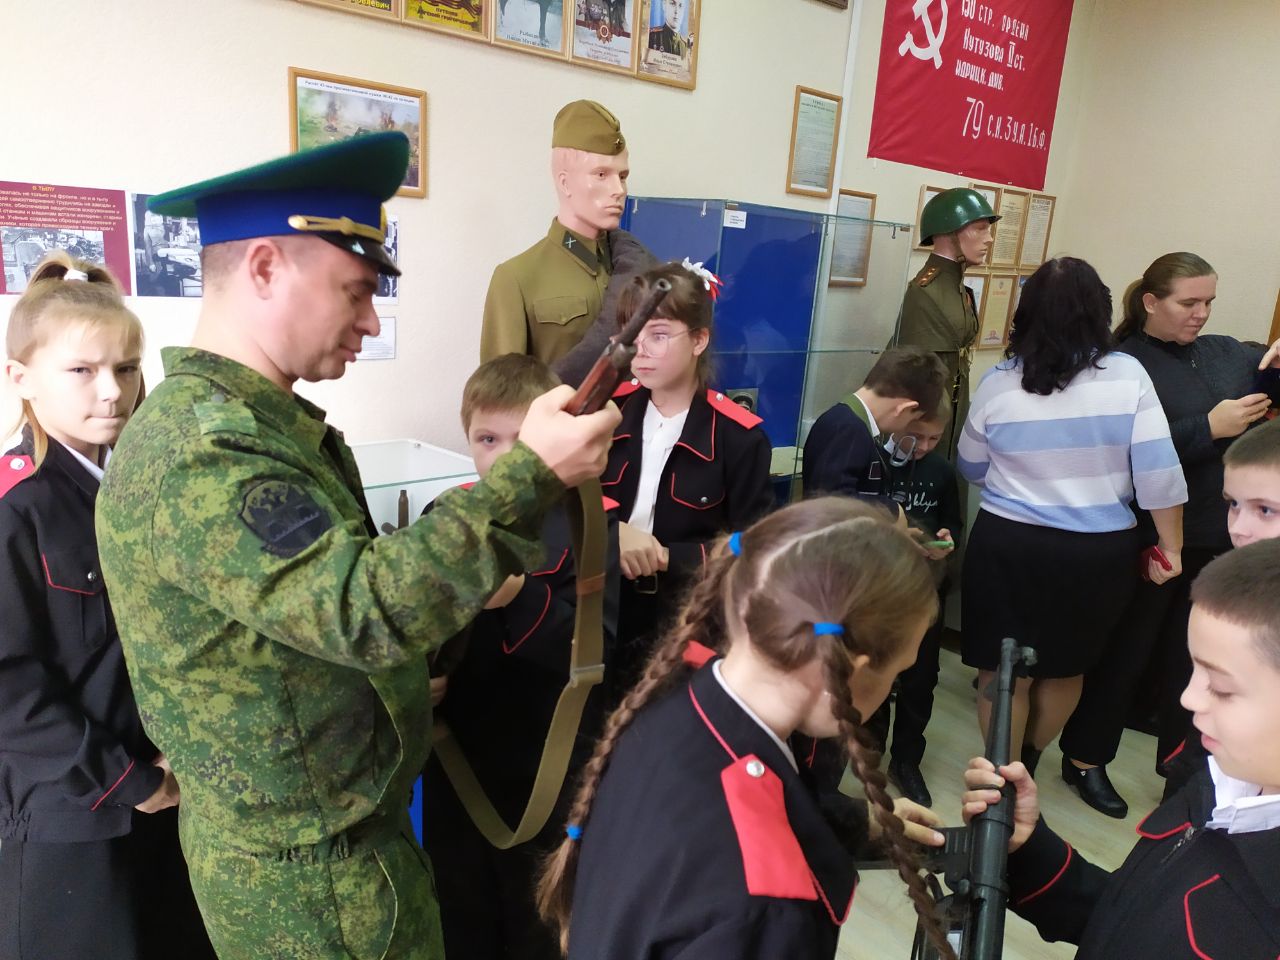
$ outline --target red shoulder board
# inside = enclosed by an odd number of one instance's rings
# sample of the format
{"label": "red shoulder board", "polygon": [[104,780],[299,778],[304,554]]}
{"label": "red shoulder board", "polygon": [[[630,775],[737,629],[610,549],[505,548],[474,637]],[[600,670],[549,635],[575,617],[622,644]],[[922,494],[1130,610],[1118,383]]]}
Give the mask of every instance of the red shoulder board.
{"label": "red shoulder board", "polygon": [[722,770],[721,780],[730,814],[740,847],[748,893],[756,896],[815,901],[818,896],[813,877],[803,851],[787,817],[783,785],[779,777],[753,754],[739,758]]}
{"label": "red shoulder board", "polygon": [[475,486],[478,481],[469,481],[461,484],[456,489],[469,490]]}
{"label": "red shoulder board", "polygon": [[707,395],[707,400],[713,409],[747,429],[753,428],[763,422],[761,418],[721,393],[708,388]]}
{"label": "red shoulder board", "polygon": [[638,379],[633,379],[621,382],[612,395],[613,399],[628,396],[641,388]]}
{"label": "red shoulder board", "polygon": [[33,474],[35,467],[31,457],[24,455],[0,457],[0,497],[4,496],[20,482]]}
{"label": "red shoulder board", "polygon": [[717,656],[716,651],[695,640],[689,640],[682,655],[683,662],[695,668],[700,668]]}
{"label": "red shoulder board", "polygon": [[602,496],[602,503],[603,509],[607,512],[620,508],[620,503],[617,501],[607,496]]}

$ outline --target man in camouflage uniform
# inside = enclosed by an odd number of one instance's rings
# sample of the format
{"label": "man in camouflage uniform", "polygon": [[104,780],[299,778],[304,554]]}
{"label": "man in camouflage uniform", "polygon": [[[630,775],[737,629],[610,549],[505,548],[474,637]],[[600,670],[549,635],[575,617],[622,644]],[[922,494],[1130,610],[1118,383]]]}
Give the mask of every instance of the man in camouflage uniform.
{"label": "man in camouflage uniform", "polygon": [[545,237],[518,255],[496,266],[492,275],[484,307],[480,355],[482,362],[507,353],[529,354],[548,362],[565,383],[579,384],[616,329],[616,304],[622,285],[657,262],[638,240],[628,232],[618,229],[626,198],[629,157],[618,119],[598,102],[581,100],[566,105],[555,117],[552,134],[552,170],[558,198],[558,212]]}
{"label": "man in camouflage uniform", "polygon": [[953,188],[936,195],[925,206],[921,216],[921,244],[934,248],[921,270],[909,284],[903,300],[896,343],[921,346],[934,351],[949,369],[954,414],[936,449],[954,463],[956,442],[966,418],[970,399],[969,373],[972,347],[980,329],[973,293],[963,282],[965,267],[983,264],[992,242],[991,225],[999,219],[982,195],[968,188]]}
{"label": "man in camouflage uniform", "polygon": [[337,378],[378,323],[371,301],[380,274],[396,271],[382,250],[383,202],[396,192],[406,170],[408,143],[392,132],[357,138],[152,198],[157,213],[200,218],[206,286],[194,347],[165,349],[166,376],[122,437],[99,495],[98,541],[139,706],[149,733],[169,758],[183,789],[180,830],[192,882],[210,936],[222,960],[274,958],[441,958],[443,949],[430,867],[408,828],[406,809],[413,781],[429,753],[430,705],[427,652],[470,622],[505,579],[540,559],[542,512],[571,485],[601,471],[617,411],[574,419],[561,411],[571,392],[566,386],[534,402],[517,444],[466,497],[446,498],[426,519],[376,541],[352,453],[318,408],[292,394],[295,381]]}

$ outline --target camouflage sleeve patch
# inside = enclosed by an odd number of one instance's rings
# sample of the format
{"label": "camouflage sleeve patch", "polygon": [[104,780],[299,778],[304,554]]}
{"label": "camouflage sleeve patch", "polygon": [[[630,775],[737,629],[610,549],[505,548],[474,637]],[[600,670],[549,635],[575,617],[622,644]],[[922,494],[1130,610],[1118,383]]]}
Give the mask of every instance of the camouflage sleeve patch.
{"label": "camouflage sleeve patch", "polygon": [[282,480],[264,480],[253,485],[245,492],[239,515],[244,524],[263,542],[263,549],[275,556],[285,558],[294,557],[316,541],[333,525],[330,517],[302,487]]}

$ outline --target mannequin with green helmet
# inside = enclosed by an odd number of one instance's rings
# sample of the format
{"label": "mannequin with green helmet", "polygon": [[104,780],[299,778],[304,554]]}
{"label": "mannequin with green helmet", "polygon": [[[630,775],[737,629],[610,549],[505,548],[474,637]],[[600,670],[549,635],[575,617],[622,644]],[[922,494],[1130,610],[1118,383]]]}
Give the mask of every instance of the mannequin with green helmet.
{"label": "mannequin with green helmet", "polygon": [[900,316],[895,343],[919,345],[936,352],[947,367],[951,377],[954,417],[937,448],[954,461],[955,440],[964,422],[969,402],[969,354],[979,330],[974,294],[963,283],[964,269],[983,263],[992,242],[992,226],[999,218],[981,194],[969,188],[953,188],[936,195],[923,207],[920,229],[922,245],[934,247],[923,267],[908,285]]}

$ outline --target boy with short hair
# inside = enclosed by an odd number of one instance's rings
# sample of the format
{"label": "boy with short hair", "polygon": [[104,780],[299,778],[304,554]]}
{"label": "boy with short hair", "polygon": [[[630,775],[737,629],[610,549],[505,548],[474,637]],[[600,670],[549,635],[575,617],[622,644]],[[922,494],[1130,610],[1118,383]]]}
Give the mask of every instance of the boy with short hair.
{"label": "boy with short hair", "polygon": [[[925,545],[938,585],[941,610],[949,584],[948,562],[954,551],[956,538],[963,525],[956,469],[937,448],[952,419],[952,403],[944,391],[936,410],[914,421],[906,430],[891,434],[882,446],[888,462],[888,497],[903,508],[910,526],[922,531],[921,542]],[[892,751],[886,774],[904,796],[928,808],[933,801],[920,769],[926,744],[924,734],[931,715],[939,668],[940,641],[946,625],[940,615],[923,637],[915,664],[898,676],[894,701]],[[887,700],[866,724],[883,748],[889,741],[891,703]]]}
{"label": "boy with short hair", "polygon": [[[448,676],[433,682],[433,699],[439,697],[438,716],[444,719],[489,799],[509,826],[517,823],[529,799],[555,705],[566,683],[576,610],[576,577],[567,512],[559,506],[550,511],[543,527],[544,560],[533,570],[506,580],[466,631],[448,642],[432,669]],[[559,960],[557,942],[537,917],[533,886],[541,858],[559,837],[562,819],[554,816],[535,839],[507,850],[495,849],[475,826],[435,754],[424,771],[425,845],[434,865],[447,955],[481,959]],[[470,452],[481,477],[515,443],[530,402],[560,382],[543,361],[529,355],[505,354],[480,365],[464,386],[460,413]],[[586,760],[602,719],[601,696],[598,687],[588,699],[566,783],[571,787],[576,769]],[[605,587],[605,643],[609,649],[616,628],[618,587],[616,518],[610,516],[610,558]],[[466,496],[461,489],[442,496]]]}
{"label": "boy with short hair", "polygon": [[1036,925],[1044,939],[1079,943],[1078,960],[1121,957],[1271,957],[1280,952],[1280,927],[1275,900],[1280,881],[1280,538],[1247,544],[1212,561],[1194,582],[1188,634],[1193,673],[1180,701],[1192,713],[1197,734],[1212,756],[1185,787],[1138,824],[1139,842],[1114,874],[1088,863],[1040,820],[1036,786],[1020,762],[1006,765],[997,776],[986,759],[974,758],[965,773],[964,815],[966,819],[998,800],[1003,777],[1016,787],[1008,876],[1012,909]]}
{"label": "boy with short hair", "polygon": [[912,345],[890,348],[878,358],[861,387],[823,413],[814,423],[804,444],[802,476],[805,496],[834,493],[878,499],[890,506],[888,499],[888,464],[876,441],[877,436],[904,431],[925,412],[936,410],[943,394],[947,375],[945,366],[934,353]]}
{"label": "boy with short hair", "polygon": [[1246,432],[1234,441],[1224,455],[1224,498],[1228,503],[1228,528],[1234,548],[1260,540],[1280,537],[1280,420],[1272,420]]}

